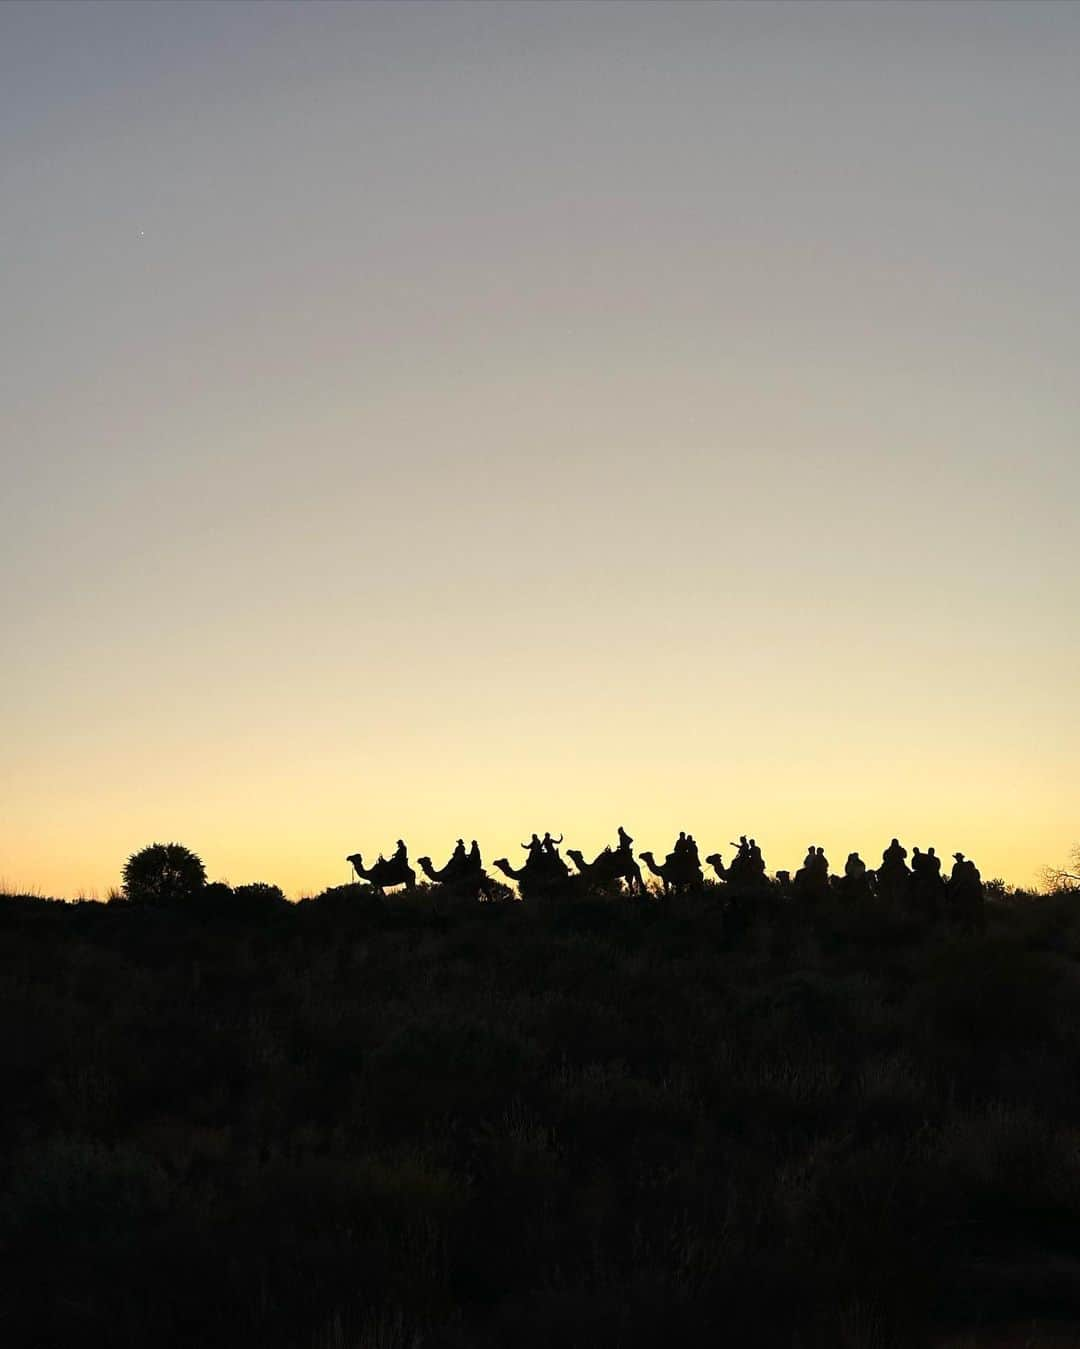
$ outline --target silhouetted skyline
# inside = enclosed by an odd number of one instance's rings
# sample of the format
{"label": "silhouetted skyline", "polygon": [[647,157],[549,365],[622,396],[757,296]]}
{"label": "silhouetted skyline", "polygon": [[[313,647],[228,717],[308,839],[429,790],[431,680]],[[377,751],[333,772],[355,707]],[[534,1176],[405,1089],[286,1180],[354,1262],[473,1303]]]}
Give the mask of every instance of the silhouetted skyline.
{"label": "silhouetted skyline", "polygon": [[0,5],[0,151],[4,195],[0,410],[4,760],[0,880],[50,893],[107,892],[134,838],[190,838],[217,877],[268,876],[293,895],[345,880],[342,840],[391,839],[407,826],[412,855],[444,859],[453,838],[479,832],[487,855],[514,858],[526,822],[575,827],[574,846],[594,858],[621,817],[647,842],[689,827],[704,842],[754,832],[766,854],[795,866],[810,835],[836,860],[891,836],[951,840],[991,875],[1026,884],[1076,842],[1080,456],[1076,444],[1075,224],[1080,204],[1070,133],[1080,117],[1080,8],[1054,4],[791,4]]}

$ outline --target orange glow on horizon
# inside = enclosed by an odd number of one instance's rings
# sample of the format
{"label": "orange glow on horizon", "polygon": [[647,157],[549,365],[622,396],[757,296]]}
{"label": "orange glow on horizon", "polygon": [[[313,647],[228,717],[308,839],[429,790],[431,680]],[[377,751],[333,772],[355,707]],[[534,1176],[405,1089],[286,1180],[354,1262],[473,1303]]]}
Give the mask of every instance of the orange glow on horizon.
{"label": "orange glow on horizon", "polygon": [[891,837],[973,857],[984,875],[1030,886],[1080,840],[1074,767],[1080,758],[1078,331],[1071,305],[1080,183],[1062,128],[1080,122],[1079,6],[668,5],[0,6],[0,157],[5,169],[5,323],[0,325],[0,555],[4,563],[0,881],[67,897],[116,887],[126,856],[154,841],[179,841],[201,855],[212,878],[279,883],[292,897],[348,880],[347,853],[390,850],[398,836],[440,864],[458,836],[479,839],[486,863],[547,828],[591,854],[622,825],[659,857],[688,828],[706,853],[752,833],[770,870],[797,868],[811,839],[838,870],[851,849],[873,865]]}

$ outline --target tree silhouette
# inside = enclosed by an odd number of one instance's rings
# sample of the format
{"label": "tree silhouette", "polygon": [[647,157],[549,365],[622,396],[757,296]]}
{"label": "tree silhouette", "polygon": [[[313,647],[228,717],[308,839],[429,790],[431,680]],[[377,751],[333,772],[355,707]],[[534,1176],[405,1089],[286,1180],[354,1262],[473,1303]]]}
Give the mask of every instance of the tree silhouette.
{"label": "tree silhouette", "polygon": [[1080,888],[1080,843],[1071,849],[1069,864],[1065,867],[1049,867],[1043,868],[1044,882],[1049,886],[1066,890]]}
{"label": "tree silhouette", "polygon": [[123,886],[125,897],[132,902],[167,904],[188,901],[201,892],[206,882],[205,867],[200,858],[180,843],[155,843],[130,856],[123,869]]}

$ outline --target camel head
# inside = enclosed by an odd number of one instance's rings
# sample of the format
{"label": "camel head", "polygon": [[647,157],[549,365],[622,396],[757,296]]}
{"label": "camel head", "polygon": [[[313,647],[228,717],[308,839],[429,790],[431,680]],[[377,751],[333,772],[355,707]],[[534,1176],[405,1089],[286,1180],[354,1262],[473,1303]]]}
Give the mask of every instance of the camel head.
{"label": "camel head", "polygon": [[345,860],[350,863],[359,875],[362,871],[363,865],[362,856],[359,852],[347,856]]}
{"label": "camel head", "polygon": [[584,861],[582,851],[570,848],[566,849],[567,854],[575,863],[579,870],[583,869]]}
{"label": "camel head", "polygon": [[726,872],[722,860],[722,856],[719,852],[706,856],[705,860],[708,864],[712,865],[718,874],[722,875]]}
{"label": "camel head", "polygon": [[655,860],[654,855],[651,851],[645,851],[639,854],[639,856],[653,874],[663,879],[667,880],[666,864],[657,864]]}

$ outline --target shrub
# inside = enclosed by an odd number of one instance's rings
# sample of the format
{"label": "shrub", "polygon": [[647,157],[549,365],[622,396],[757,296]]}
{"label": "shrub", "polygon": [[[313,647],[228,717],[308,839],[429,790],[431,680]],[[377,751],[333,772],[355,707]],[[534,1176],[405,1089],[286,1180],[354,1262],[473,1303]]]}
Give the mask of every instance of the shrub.
{"label": "shrub", "polygon": [[278,907],[287,901],[283,892],[278,886],[263,882],[254,882],[236,887],[233,891],[233,897],[237,904],[253,912],[257,912]]}
{"label": "shrub", "polygon": [[257,921],[278,910],[287,903],[283,892],[278,886],[262,882],[256,882],[232,888],[221,884],[207,886],[202,897],[202,908],[211,916],[227,916],[246,921]]}
{"label": "shrub", "polygon": [[129,1148],[112,1149],[95,1142],[55,1139],[28,1149],[17,1158],[10,1185],[0,1204],[0,1240],[56,1254],[57,1245],[89,1247],[107,1244],[136,1245],[140,1228],[164,1211],[168,1188],[166,1177],[154,1161]]}
{"label": "shrub", "polygon": [[126,899],[135,902],[167,905],[191,900],[202,891],[206,883],[205,867],[200,858],[183,845],[176,843],[154,843],[128,858],[123,870],[123,888]]}

